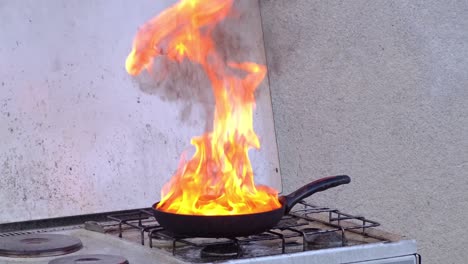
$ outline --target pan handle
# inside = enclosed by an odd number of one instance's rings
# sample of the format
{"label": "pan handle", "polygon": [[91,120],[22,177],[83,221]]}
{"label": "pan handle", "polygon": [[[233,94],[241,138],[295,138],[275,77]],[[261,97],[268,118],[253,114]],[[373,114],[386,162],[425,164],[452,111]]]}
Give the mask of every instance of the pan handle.
{"label": "pan handle", "polygon": [[308,197],[313,194],[319,192],[341,185],[350,183],[351,180],[349,176],[345,175],[339,175],[337,176],[333,176],[322,178],[312,182],[289,194],[290,195],[283,196],[279,198],[281,202],[285,207],[285,214],[289,213],[293,206],[297,203],[303,199]]}

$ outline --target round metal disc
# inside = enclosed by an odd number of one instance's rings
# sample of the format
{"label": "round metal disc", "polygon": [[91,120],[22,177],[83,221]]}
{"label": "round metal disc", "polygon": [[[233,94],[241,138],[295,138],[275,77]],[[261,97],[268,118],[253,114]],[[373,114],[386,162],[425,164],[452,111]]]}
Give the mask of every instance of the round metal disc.
{"label": "round metal disc", "polygon": [[237,257],[241,254],[241,249],[239,245],[234,243],[229,243],[225,244],[218,244],[205,246],[201,251],[201,257],[204,258],[212,257],[217,258],[230,258]]}
{"label": "round metal disc", "polygon": [[111,255],[97,254],[90,254],[88,255],[79,255],[63,257],[50,261],[48,264],[129,264],[129,262],[124,258],[120,256]]}
{"label": "round metal disc", "polygon": [[305,239],[307,243],[307,247],[310,249],[318,249],[331,248],[340,247],[346,245],[346,238],[342,236],[342,234],[338,232],[324,232],[326,233],[321,232],[323,233],[318,233],[306,234]]}
{"label": "round metal disc", "polygon": [[13,257],[39,257],[63,255],[74,252],[82,248],[83,246],[80,239],[70,236],[57,234],[28,234],[26,235],[20,235],[0,238],[0,256]]}

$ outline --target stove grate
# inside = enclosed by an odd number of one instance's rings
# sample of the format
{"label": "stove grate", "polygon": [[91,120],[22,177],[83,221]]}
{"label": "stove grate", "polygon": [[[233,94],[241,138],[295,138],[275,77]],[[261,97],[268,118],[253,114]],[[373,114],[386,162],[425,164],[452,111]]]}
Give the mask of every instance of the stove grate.
{"label": "stove grate", "polygon": [[147,209],[143,209],[136,212],[132,212],[117,214],[108,215],[108,219],[118,222],[119,237],[122,238],[123,230],[123,225],[126,225],[132,228],[139,229],[141,236],[141,244],[144,245],[146,240],[144,238],[145,232],[150,232],[155,229],[163,229],[156,221],[151,213]]}
{"label": "stove grate", "polygon": [[[122,237],[124,230],[123,226],[139,230],[141,243],[143,246],[145,243],[145,235],[148,235],[149,246],[153,248],[154,240],[167,240],[171,245],[170,249],[175,257],[179,255],[178,249],[185,247],[192,247],[202,249],[208,247],[214,247],[225,244],[236,245],[238,254],[232,258],[238,258],[242,257],[242,247],[261,242],[270,241],[278,241],[281,254],[287,253],[287,249],[289,245],[299,246],[302,251],[314,249],[329,240],[317,239],[323,237],[334,240],[331,244],[333,247],[340,246],[348,246],[350,239],[346,239],[350,232],[378,241],[386,241],[381,237],[376,236],[368,231],[380,225],[379,223],[361,216],[357,216],[345,213],[335,209],[317,206],[301,201],[298,207],[282,218],[280,222],[273,228],[263,233],[245,237],[210,239],[202,239],[191,237],[177,237],[163,229],[154,218],[149,208],[126,213],[109,215],[108,219],[117,222],[119,237]],[[316,225],[321,228],[311,228],[310,225]],[[316,244],[310,247],[311,242]]]}

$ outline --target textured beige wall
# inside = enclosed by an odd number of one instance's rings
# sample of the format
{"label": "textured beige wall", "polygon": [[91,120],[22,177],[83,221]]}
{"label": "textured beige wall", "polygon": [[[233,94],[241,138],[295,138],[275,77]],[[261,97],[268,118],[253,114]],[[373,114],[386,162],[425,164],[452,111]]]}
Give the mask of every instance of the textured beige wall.
{"label": "textured beige wall", "polygon": [[468,230],[466,223],[468,210],[468,1],[383,1],[360,1],[262,0],[261,5],[265,39],[284,188],[286,192],[320,176],[345,173],[354,177],[351,185],[317,195],[314,201],[378,219],[385,229],[404,234],[416,239],[425,263],[468,263]]}

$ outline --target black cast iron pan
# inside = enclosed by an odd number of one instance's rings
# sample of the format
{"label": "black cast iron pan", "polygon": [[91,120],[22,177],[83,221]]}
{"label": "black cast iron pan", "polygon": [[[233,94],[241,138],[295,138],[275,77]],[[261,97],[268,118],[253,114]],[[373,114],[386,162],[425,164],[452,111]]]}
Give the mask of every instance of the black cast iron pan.
{"label": "black cast iron pan", "polygon": [[198,215],[187,215],[170,213],[159,210],[156,207],[158,203],[155,203],[152,207],[153,214],[160,225],[170,232],[177,236],[204,237],[210,238],[227,237],[236,237],[247,236],[261,233],[273,227],[280,221],[282,217],[288,213],[297,202],[315,193],[350,182],[350,177],[346,175],[338,175],[319,179],[304,186],[288,195],[278,197],[282,207],[270,211],[251,214],[237,215],[208,216]]}

